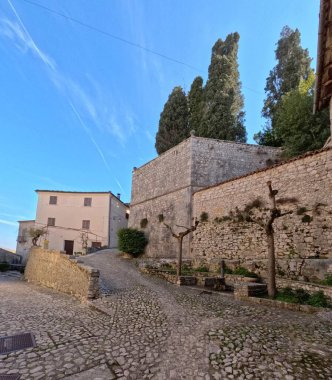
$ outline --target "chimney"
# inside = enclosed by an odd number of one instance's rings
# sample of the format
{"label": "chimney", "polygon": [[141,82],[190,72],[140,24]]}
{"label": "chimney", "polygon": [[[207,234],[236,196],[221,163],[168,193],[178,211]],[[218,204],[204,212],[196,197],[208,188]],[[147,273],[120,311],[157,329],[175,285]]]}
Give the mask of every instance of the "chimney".
{"label": "chimney", "polygon": [[117,193],[117,198],[120,199],[121,195],[120,193]]}

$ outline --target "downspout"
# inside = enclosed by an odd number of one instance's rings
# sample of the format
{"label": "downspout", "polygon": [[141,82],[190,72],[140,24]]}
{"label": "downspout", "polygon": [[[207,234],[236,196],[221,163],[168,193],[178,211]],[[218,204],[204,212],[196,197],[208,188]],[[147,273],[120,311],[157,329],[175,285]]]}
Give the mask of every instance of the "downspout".
{"label": "downspout", "polygon": [[[190,228],[193,224],[192,218],[193,216],[193,156],[194,156],[193,152],[194,142],[193,144],[194,136],[194,131],[191,132],[190,143],[190,175],[190,185],[188,189],[189,193],[189,200],[188,221],[188,225]],[[188,236],[188,251],[187,255],[191,258],[191,250],[193,235],[192,231]]]}
{"label": "downspout", "polygon": [[108,247],[111,248],[111,210],[112,198],[111,198],[112,196],[110,192],[109,197],[109,205],[108,222]]}

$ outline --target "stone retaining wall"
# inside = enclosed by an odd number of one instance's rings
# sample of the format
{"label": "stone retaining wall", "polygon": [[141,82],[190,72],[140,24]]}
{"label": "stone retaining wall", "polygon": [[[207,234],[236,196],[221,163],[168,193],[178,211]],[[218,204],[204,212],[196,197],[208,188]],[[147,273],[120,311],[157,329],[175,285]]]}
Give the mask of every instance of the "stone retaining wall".
{"label": "stone retaining wall", "polygon": [[197,284],[197,278],[194,276],[180,276],[178,279],[176,274],[172,274],[166,271],[161,270],[157,269],[144,267],[140,267],[141,272],[156,276],[160,278],[164,279],[169,282],[175,284],[180,285],[193,286]]}
{"label": "stone retaining wall", "polygon": [[200,223],[194,234],[192,245],[192,253],[195,258],[200,258],[206,261],[218,259],[240,260],[240,264],[250,261],[266,259],[267,246],[265,233],[262,228],[255,224],[249,223],[236,223],[227,219],[230,211],[234,211],[237,206],[240,210],[259,197],[265,205],[269,203],[267,181],[272,181],[273,188],[279,191],[277,198],[296,198],[297,202],[289,205],[285,204],[280,207],[285,211],[293,210],[293,214],[277,219],[274,225],[275,233],[275,243],[277,258],[284,259],[316,257],[332,259],[332,150],[328,148],[319,152],[308,154],[300,158],[236,179],[196,192],[193,197],[194,212],[193,216],[199,218],[203,212],[208,213],[208,222]]}
{"label": "stone retaining wall", "polygon": [[289,287],[294,290],[298,289],[302,289],[306,291],[311,294],[319,291],[323,291],[324,294],[332,300],[332,287],[311,283],[300,281],[294,281],[287,279],[277,278],[276,281],[277,288],[280,289],[284,288]]}
{"label": "stone retaining wall", "polygon": [[285,309],[293,311],[299,311],[311,314],[320,312],[325,311],[330,312],[331,309],[321,308],[314,307],[310,305],[306,305],[296,304],[280,301],[265,298],[241,296],[240,295],[235,298],[240,301],[248,301],[256,304],[260,304],[264,306],[272,307],[276,308]]}
{"label": "stone retaining wall", "polygon": [[78,260],[58,251],[48,251],[38,247],[31,249],[25,271],[24,278],[28,281],[49,287],[65,293],[71,294],[81,299],[93,299],[99,297],[99,271],[91,267],[81,264]]}

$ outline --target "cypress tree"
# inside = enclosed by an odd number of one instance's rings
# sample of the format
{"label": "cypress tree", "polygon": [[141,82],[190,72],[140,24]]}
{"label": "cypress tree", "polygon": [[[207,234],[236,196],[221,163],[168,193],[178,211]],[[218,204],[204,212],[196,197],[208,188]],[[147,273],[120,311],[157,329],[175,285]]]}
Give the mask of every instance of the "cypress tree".
{"label": "cypress tree", "polygon": [[160,116],[159,127],[156,137],[155,147],[158,154],[160,154],[178,144],[186,138],[189,137],[189,127],[188,118],[189,116],[187,100],[186,96],[182,88],[178,86],[174,88],[168,99]]}
{"label": "cypress tree", "polygon": [[275,51],[275,55],[277,62],[276,66],[271,70],[267,79],[265,89],[266,97],[262,111],[262,115],[267,119],[267,124],[262,132],[260,132],[253,137],[260,145],[268,145],[281,146],[283,142],[282,138],[277,133],[275,129],[275,117],[283,95],[298,88],[301,79],[306,80],[310,73],[310,68],[311,60],[308,50],[301,47],[301,35],[298,29],[293,30],[286,25],[281,31],[280,38],[277,43],[277,47]]}
{"label": "cypress tree", "polygon": [[238,33],[232,33],[227,36],[225,41],[218,39],[212,49],[211,63],[209,67],[209,74],[204,93],[204,112],[200,135],[205,137],[242,142],[246,142],[246,133],[244,125],[243,98],[241,91],[241,84],[239,78],[239,74],[237,58],[238,50],[238,43],[240,37]]}
{"label": "cypress tree", "polygon": [[196,136],[201,136],[201,126],[203,114],[204,105],[203,92],[203,79],[199,76],[194,79],[194,80],[191,86],[190,90],[188,94],[189,118],[189,122],[190,130],[194,130]]}

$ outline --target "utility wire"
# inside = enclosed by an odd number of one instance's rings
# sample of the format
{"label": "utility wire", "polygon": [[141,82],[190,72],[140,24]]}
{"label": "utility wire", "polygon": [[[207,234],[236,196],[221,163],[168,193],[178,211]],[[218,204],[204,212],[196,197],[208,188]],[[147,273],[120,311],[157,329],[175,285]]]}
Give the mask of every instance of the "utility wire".
{"label": "utility wire", "polygon": [[[139,44],[126,39],[91,25],[63,13],[50,8],[46,6],[31,0],[20,0],[31,5],[43,9],[43,10],[61,17],[73,22],[81,26],[91,30],[97,33],[99,33],[119,41],[147,52],[148,53],[153,54],[167,60],[181,65],[190,68],[190,69],[200,73],[204,73],[204,71],[196,67],[179,60],[145,47]],[[255,93],[262,95],[263,93],[254,89],[253,89],[242,84],[242,87]]]}
{"label": "utility wire", "polygon": [[91,30],[127,44],[145,51],[152,54],[156,55],[170,61],[187,67],[195,71],[204,72],[201,70],[191,65],[151,49],[145,47],[139,44],[118,36],[96,27],[88,24],[84,22],[60,12],[49,8],[49,7],[43,5],[30,0],[21,0],[27,3],[40,8],[44,10],[57,15]]}

